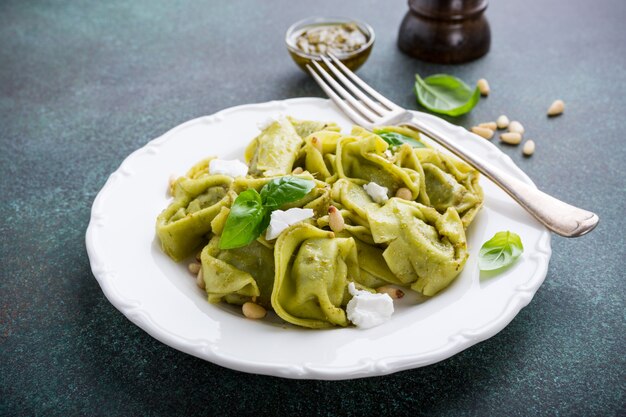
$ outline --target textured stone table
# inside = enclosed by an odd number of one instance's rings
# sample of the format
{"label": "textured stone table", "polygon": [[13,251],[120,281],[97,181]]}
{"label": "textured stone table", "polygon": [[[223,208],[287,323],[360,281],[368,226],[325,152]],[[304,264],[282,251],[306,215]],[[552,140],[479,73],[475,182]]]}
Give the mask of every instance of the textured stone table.
{"label": "textured stone table", "polygon": [[[447,416],[526,416],[531,415],[606,416],[626,414],[625,272],[626,195],[625,168],[626,2],[570,0],[493,1],[488,11],[493,36],[492,51],[483,59],[461,66],[438,66],[417,62],[396,49],[397,28],[406,10],[405,1],[315,1],[132,1],[115,0],[98,2],[2,1],[0,12],[0,415],[26,415],[218,415],[229,414],[363,415],[384,413]],[[523,122],[538,148],[533,158],[522,158],[521,149],[498,145],[548,193],[600,213],[601,223],[591,235],[573,240],[553,237],[553,254],[547,278],[530,304],[501,333],[439,364],[382,377],[340,382],[286,380],[235,372],[186,355],[156,341],[126,319],[105,298],[91,272],[83,240],[92,201],[108,177],[128,154],[181,122],[239,104],[322,94],[316,85],[290,61],[283,44],[284,31],[293,21],[311,15],[347,15],[364,19],[375,28],[378,38],[371,57],[359,74],[394,100],[408,108],[418,108],[412,92],[413,74],[452,73],[471,82],[484,76],[491,82],[492,94],[469,115],[452,121],[467,127],[505,113]],[[554,98],[563,98],[568,106],[564,115],[549,121],[544,112]]]}

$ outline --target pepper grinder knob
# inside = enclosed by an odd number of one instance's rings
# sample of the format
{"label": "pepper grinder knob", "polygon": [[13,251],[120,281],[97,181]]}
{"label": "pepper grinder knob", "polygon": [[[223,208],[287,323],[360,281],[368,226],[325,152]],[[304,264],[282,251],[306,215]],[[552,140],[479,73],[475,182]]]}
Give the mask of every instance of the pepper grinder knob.
{"label": "pepper grinder knob", "polygon": [[442,64],[455,64],[467,62],[483,56],[489,51],[491,38],[489,25],[484,13],[488,4],[487,0],[408,0],[409,10],[402,21],[399,32],[398,45],[402,51],[421,60]]}

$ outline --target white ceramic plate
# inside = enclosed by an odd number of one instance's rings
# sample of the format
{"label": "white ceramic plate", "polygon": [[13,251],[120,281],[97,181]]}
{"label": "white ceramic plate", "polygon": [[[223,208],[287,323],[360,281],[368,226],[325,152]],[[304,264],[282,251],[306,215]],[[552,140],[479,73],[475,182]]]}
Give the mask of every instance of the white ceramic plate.
{"label": "white ceramic plate", "polygon": [[[276,320],[256,321],[245,319],[234,307],[209,304],[183,263],[176,264],[163,254],[155,237],[155,218],[170,202],[165,190],[172,174],[181,175],[197,161],[209,155],[242,159],[245,146],[258,132],[257,123],[281,114],[307,119],[337,121],[346,131],[352,125],[329,100],[314,97],[239,106],[184,123],[130,155],[109,179],[94,201],[91,219],[86,235],[86,244],[93,272],[109,301],[134,323],[162,342],[177,349],[223,366],[241,371],[292,378],[343,379],[381,375],[438,362],[492,336],[505,327],[531,299],[545,278],[551,252],[549,232],[490,182],[483,180],[485,205],[468,231],[470,257],[463,272],[447,290],[426,301],[407,295],[396,306],[396,312],[388,323],[371,329],[341,328],[326,330],[307,330],[281,324]],[[482,244],[500,230],[516,231],[521,237],[526,250],[517,263],[499,275],[487,277],[479,273],[476,254]],[[469,149],[531,185],[530,179],[490,142],[433,116],[422,114]]]}

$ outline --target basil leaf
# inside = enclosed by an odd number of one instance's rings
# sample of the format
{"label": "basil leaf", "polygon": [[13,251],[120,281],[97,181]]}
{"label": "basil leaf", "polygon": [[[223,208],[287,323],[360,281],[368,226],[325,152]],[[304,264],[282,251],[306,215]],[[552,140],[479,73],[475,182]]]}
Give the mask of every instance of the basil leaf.
{"label": "basil leaf", "polygon": [[409,144],[412,148],[423,148],[427,147],[422,143],[414,138],[395,132],[383,130],[375,130],[374,134],[375,133],[391,146],[400,146],[405,143]]}
{"label": "basil leaf", "polygon": [[245,246],[249,244],[261,235],[269,223],[269,211],[265,209],[262,204],[261,197],[257,191],[253,189],[249,189],[239,194],[232,205],[221,236],[219,244],[219,249],[231,249]]}
{"label": "basil leaf", "polygon": [[489,240],[483,244],[479,252],[479,257],[478,262],[480,270],[489,271],[499,269],[511,264],[523,253],[523,247],[521,239],[518,234],[508,231],[503,231],[497,233]]}
{"label": "basil leaf", "polygon": [[314,181],[302,179],[302,178],[290,176],[285,176],[283,177],[273,179],[266,184],[261,190],[260,195],[264,206],[271,209],[274,209],[284,204],[296,201],[304,197],[313,189],[315,185]]}
{"label": "basil leaf", "polygon": [[466,83],[456,77],[444,74],[436,74],[423,79],[416,73],[415,91],[418,102],[427,109],[433,112],[453,116],[458,116],[467,113],[472,110],[479,100],[480,94],[478,87],[472,90]]}

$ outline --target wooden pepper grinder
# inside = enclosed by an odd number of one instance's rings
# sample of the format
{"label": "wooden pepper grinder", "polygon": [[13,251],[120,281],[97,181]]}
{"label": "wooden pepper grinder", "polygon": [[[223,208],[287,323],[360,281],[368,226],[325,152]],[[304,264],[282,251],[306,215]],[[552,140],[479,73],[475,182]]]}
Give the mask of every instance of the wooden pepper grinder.
{"label": "wooden pepper grinder", "polygon": [[405,53],[425,61],[443,64],[455,64],[467,62],[478,58],[486,54],[490,47],[490,30],[488,22],[484,14],[488,4],[487,0],[408,0],[410,10],[403,19],[399,32],[398,46]]}

